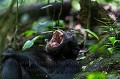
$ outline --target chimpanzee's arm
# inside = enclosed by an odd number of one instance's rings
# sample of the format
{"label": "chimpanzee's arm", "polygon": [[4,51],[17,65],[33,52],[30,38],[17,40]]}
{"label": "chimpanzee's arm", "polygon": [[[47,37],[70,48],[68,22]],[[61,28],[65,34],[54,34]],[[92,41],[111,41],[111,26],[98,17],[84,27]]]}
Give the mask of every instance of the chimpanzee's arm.
{"label": "chimpanzee's arm", "polygon": [[3,66],[2,75],[2,79],[22,79],[22,74],[21,67],[17,60],[16,60],[13,58],[8,58],[10,59],[5,60]]}
{"label": "chimpanzee's arm", "polygon": [[[80,71],[80,67],[79,63],[75,60],[78,54],[79,49],[77,48],[78,46],[77,42],[73,42],[75,41],[72,33],[68,32],[65,32],[61,30],[58,30],[54,32],[52,37],[50,41],[47,43],[46,47],[46,51],[40,49],[36,50],[36,48],[34,49],[24,51],[26,52],[21,53],[17,53],[12,49],[7,49],[3,54],[3,55],[2,59],[5,64],[8,64],[4,62],[8,60],[11,58],[15,59],[15,60],[22,68],[22,75],[24,71],[26,73],[29,75],[27,77],[31,76],[29,77],[31,78],[22,78],[25,79],[57,79],[72,79],[72,76],[75,72]],[[15,74],[19,76],[18,72],[21,72],[21,69],[17,68],[20,66],[16,67],[13,67],[13,69],[19,70]],[[3,70],[3,72],[8,72],[5,70]],[[49,69],[52,68],[54,69]],[[6,79],[8,79],[7,77]],[[41,64],[42,63],[44,64]]]}
{"label": "chimpanzee's arm", "polygon": [[[36,62],[33,58],[29,56],[25,53],[15,53],[13,49],[9,48],[3,53],[3,61],[5,65],[3,67],[3,73],[4,71],[6,75],[6,72],[7,74],[6,67],[8,71],[11,70],[10,73],[11,71],[13,75],[14,74],[20,75],[21,74],[17,72],[21,72],[21,69],[17,67],[20,67],[16,65],[18,65],[18,64],[24,68],[25,70],[26,71],[27,71],[32,78],[33,79],[33,78],[36,79],[40,77],[40,78],[47,79],[52,79],[48,76],[50,75],[48,74],[46,69],[41,66],[37,63]],[[13,64],[13,66],[10,65],[9,67],[9,62],[5,62],[10,60],[13,59],[15,59],[13,60],[17,63],[15,63],[11,61]],[[11,68],[14,68],[12,69],[17,71],[15,72],[16,73],[12,72]],[[18,78],[10,78],[13,79],[20,79]],[[2,78],[5,79],[10,79],[8,78]],[[11,75],[12,74],[8,73],[9,74]],[[17,75],[16,77],[18,77]]]}

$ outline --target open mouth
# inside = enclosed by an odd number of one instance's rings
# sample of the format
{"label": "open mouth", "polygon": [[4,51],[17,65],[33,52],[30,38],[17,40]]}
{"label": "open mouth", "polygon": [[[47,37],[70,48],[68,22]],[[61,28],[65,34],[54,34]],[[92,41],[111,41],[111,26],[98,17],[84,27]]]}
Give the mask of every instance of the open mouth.
{"label": "open mouth", "polygon": [[51,40],[46,44],[51,47],[53,47],[51,48],[57,47],[62,43],[63,39],[63,32],[59,30],[55,30],[57,31],[53,32],[53,36]]}

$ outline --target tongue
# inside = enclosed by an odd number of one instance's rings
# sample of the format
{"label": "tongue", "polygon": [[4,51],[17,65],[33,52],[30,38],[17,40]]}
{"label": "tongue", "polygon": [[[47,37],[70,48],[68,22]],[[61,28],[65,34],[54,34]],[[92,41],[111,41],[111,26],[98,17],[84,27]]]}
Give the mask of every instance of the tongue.
{"label": "tongue", "polygon": [[60,43],[54,42],[50,45],[53,47],[56,47],[60,45],[58,44]]}

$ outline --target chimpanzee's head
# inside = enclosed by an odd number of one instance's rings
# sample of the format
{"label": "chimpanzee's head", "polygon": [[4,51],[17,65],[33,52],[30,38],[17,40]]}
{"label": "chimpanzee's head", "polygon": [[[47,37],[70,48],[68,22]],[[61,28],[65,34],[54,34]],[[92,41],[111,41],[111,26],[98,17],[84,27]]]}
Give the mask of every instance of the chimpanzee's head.
{"label": "chimpanzee's head", "polygon": [[55,30],[57,31],[53,32],[53,35],[51,39],[46,45],[46,49],[48,53],[55,56],[62,55],[63,57],[72,59],[77,57],[79,49],[78,51],[77,47],[78,49],[78,44],[74,37],[72,33],[67,31],[68,32],[66,32],[62,30]]}

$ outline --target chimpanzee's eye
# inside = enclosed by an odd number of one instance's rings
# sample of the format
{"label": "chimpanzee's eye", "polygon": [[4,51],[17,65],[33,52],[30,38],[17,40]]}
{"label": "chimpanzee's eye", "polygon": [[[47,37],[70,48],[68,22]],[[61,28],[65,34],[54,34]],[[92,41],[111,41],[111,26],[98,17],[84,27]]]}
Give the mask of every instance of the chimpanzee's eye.
{"label": "chimpanzee's eye", "polygon": [[67,32],[68,35],[72,37],[74,35],[70,32]]}

